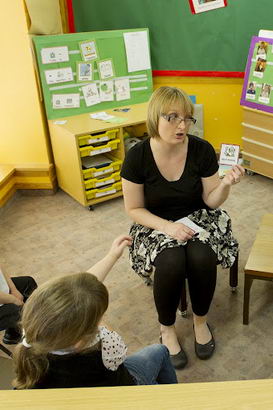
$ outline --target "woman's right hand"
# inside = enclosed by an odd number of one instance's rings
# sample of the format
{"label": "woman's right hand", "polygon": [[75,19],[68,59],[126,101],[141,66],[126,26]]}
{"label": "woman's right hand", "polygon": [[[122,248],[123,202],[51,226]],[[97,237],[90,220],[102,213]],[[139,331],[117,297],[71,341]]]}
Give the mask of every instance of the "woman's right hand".
{"label": "woman's right hand", "polygon": [[182,223],[178,222],[177,223],[171,222],[168,221],[165,226],[164,233],[173,238],[180,241],[185,241],[189,240],[195,235],[195,231],[192,230]]}

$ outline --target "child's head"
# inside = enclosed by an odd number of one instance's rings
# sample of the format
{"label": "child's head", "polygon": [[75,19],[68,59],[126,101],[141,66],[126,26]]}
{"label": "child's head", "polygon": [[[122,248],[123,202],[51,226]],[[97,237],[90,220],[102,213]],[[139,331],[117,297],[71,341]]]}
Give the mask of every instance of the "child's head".
{"label": "child's head", "polygon": [[47,358],[47,354],[52,351],[73,347],[81,342],[82,347],[91,341],[97,331],[98,325],[108,306],[108,292],[105,286],[93,275],[89,273],[82,273],[63,277],[49,281],[37,288],[30,297],[24,306],[23,310],[21,323],[24,330],[26,342],[32,347],[28,348],[21,344],[17,346],[14,357],[16,377],[14,384],[16,388],[25,388],[32,387],[41,377],[46,372],[48,364]]}

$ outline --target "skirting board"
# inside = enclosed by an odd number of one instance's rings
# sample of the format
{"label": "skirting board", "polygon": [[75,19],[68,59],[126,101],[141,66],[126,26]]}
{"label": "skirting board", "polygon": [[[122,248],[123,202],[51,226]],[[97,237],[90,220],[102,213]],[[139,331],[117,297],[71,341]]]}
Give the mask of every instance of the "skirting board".
{"label": "skirting board", "polygon": [[4,206],[7,201],[13,196],[17,189],[31,189],[52,190],[53,193],[56,192],[57,186],[57,180],[54,164],[14,164],[12,165],[0,165],[0,207]]}

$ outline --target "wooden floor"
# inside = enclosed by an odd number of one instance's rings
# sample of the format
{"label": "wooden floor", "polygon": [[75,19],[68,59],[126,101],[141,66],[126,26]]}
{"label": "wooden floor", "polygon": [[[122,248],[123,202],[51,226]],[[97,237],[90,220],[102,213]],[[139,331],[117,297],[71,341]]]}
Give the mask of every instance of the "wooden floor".
{"label": "wooden floor", "polygon": [[[203,362],[197,359],[194,353],[194,344],[191,309],[187,320],[177,316],[177,325],[182,343],[189,356],[189,363],[186,368],[177,372],[179,381],[188,383],[195,382],[273,378],[273,282],[255,281],[251,289],[250,324],[246,326],[242,324],[243,292],[243,270],[262,215],[266,213],[273,213],[273,180],[257,175],[245,177],[241,183],[233,187],[233,193],[223,206],[232,217],[234,233],[240,243],[239,278],[239,286],[237,294],[231,294],[228,283],[228,270],[218,269],[218,281],[214,299],[210,310],[209,321],[214,332],[217,346],[215,354],[211,360]],[[1,263],[11,275],[33,275],[39,284],[50,278],[74,272],[85,271],[104,254],[114,237],[122,232],[126,233],[131,223],[124,213],[122,197],[96,206],[94,212],[87,210],[62,191],[58,191],[54,196],[24,196],[18,193],[0,212],[0,253]],[[125,253],[114,269],[106,282],[110,292],[110,308],[106,318],[109,325],[121,334],[132,352],[148,344],[158,342],[159,331],[156,312],[154,307],[152,289],[146,286],[132,271],[128,263],[128,254]],[[0,388],[6,388],[10,381],[10,374],[5,371],[6,379],[1,370]]]}

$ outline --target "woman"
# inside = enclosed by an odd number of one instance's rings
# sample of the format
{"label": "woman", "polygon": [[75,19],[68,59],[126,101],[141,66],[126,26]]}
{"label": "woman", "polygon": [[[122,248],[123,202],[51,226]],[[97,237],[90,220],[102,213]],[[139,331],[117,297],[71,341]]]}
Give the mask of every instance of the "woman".
{"label": "woman", "polygon": [[[226,212],[218,208],[228,197],[231,185],[239,182],[245,171],[240,165],[235,165],[229,173],[220,181],[218,174],[218,163],[214,149],[208,142],[197,137],[188,135],[190,124],[195,121],[193,117],[193,103],[183,90],[171,87],[161,87],[153,93],[149,103],[147,121],[147,126],[149,137],[129,150],[125,159],[122,170],[124,200],[126,212],[134,222],[130,231],[133,241],[130,251],[130,261],[136,273],[147,278],[155,266],[154,281],[154,297],[160,325],[160,341],[169,348],[173,365],[177,368],[183,368],[187,363],[187,357],[178,340],[175,328],[176,313],[185,276],[187,275],[192,306],[196,354],[201,359],[208,359],[214,353],[215,343],[211,331],[207,324],[207,315],[214,293],[216,281],[216,265],[220,262],[224,268],[233,265],[238,249],[238,243],[232,236],[230,219]],[[183,223],[174,222],[186,216],[204,230],[198,233]]]}

